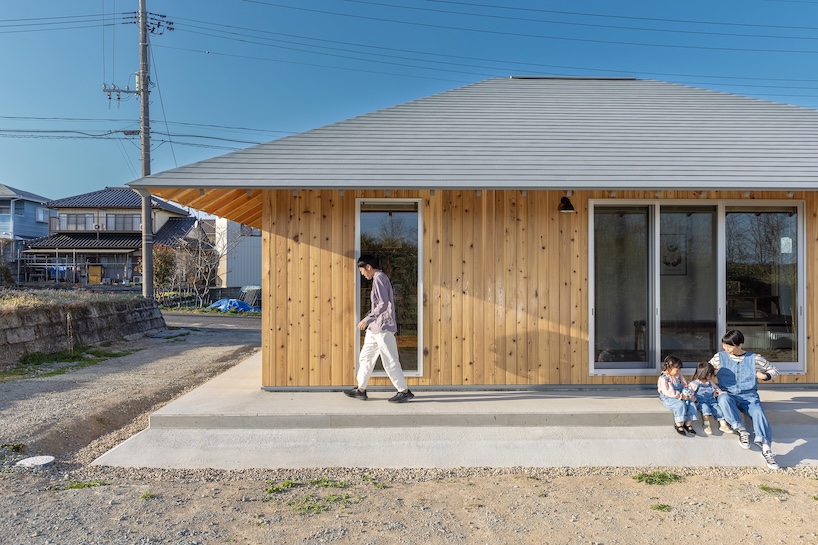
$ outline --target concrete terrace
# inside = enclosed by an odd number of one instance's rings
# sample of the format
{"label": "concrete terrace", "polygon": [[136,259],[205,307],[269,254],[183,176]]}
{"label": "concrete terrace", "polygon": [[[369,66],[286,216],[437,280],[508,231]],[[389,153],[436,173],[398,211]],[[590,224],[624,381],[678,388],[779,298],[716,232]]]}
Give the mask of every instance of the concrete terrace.
{"label": "concrete terrace", "polygon": [[[681,437],[672,429],[672,418],[651,389],[515,391],[465,391],[415,390],[416,399],[401,405],[385,401],[394,393],[385,389],[370,389],[368,402],[348,398],[339,392],[269,392],[260,389],[261,357],[259,352],[228,371],[165,406],[150,417],[149,427],[97,459],[93,464],[126,467],[241,469],[248,468],[364,467],[374,468],[475,467],[687,466],[766,467],[757,446],[748,451],[740,448],[736,435],[718,432],[706,437],[697,423],[698,437]],[[781,467],[818,464],[818,393],[815,389],[786,387],[761,390],[761,396],[775,435],[773,445]]]}

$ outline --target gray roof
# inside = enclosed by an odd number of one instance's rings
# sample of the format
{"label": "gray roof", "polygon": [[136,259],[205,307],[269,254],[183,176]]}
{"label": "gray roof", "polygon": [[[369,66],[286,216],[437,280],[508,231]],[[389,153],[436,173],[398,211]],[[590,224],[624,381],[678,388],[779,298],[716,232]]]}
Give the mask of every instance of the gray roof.
{"label": "gray roof", "polygon": [[189,234],[196,226],[197,219],[193,217],[186,217],[170,218],[154,236],[154,244],[163,244],[169,246],[175,246]]}
{"label": "gray roof", "polygon": [[[104,189],[48,202],[49,208],[102,208],[141,209],[142,203],[141,196],[129,187],[108,187]],[[152,197],[152,206],[170,212],[182,215],[188,215],[187,211],[168,203],[156,197]]]}
{"label": "gray roof", "polygon": [[[59,233],[30,240],[25,242],[26,251],[54,251],[58,250],[67,252],[73,250],[94,251],[135,251],[142,248],[142,235],[138,233],[103,233]],[[154,244],[163,244],[169,246],[177,246],[196,225],[197,218],[188,216],[186,217],[169,218],[162,227],[154,236]]]}
{"label": "gray roof", "polygon": [[271,188],[488,189],[502,187],[529,189],[747,189],[814,190],[818,185],[818,111],[806,108],[652,80],[517,77],[490,79],[274,141],[152,175],[128,184],[140,188]]}
{"label": "gray roof", "polygon": [[141,248],[141,234],[137,233],[112,235],[103,233],[98,236],[94,233],[60,233],[27,241],[24,246],[28,250],[58,250],[66,252],[74,250],[133,250]]}
{"label": "gray roof", "polygon": [[43,204],[50,200],[49,199],[26,191],[20,190],[4,184],[0,184],[0,198],[18,198]]}

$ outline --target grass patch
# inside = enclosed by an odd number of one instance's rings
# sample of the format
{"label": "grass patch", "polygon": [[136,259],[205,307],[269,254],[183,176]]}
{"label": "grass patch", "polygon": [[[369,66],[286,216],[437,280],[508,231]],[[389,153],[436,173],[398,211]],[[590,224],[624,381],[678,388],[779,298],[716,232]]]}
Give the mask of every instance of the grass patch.
{"label": "grass patch", "polygon": [[102,486],[108,486],[109,483],[102,481],[95,480],[84,482],[74,480],[63,488],[64,490],[77,489],[81,489],[97,487]]}
{"label": "grass patch", "polygon": [[361,498],[355,498],[347,494],[329,494],[322,497],[312,490],[306,490],[301,493],[294,493],[295,490],[306,486],[312,488],[346,488],[348,483],[341,481],[337,481],[324,477],[320,477],[310,481],[306,484],[289,479],[282,482],[267,481],[268,486],[265,490],[263,501],[272,501],[279,495],[287,493],[287,500],[278,500],[299,513],[311,515],[327,511],[335,507],[346,508],[359,502]]}
{"label": "grass patch", "polygon": [[671,510],[671,506],[667,504],[655,504],[651,506],[651,509],[654,510],[662,512],[668,512]]}
{"label": "grass patch", "polygon": [[297,487],[304,486],[300,483],[289,479],[278,484],[272,481],[267,481],[268,487],[265,491],[266,494],[278,494],[289,490]]}
{"label": "grass patch", "polygon": [[348,507],[357,503],[358,503],[359,499],[353,498],[348,494],[336,495],[338,494],[331,494],[322,499],[325,503],[331,504],[338,505],[342,507]]}
{"label": "grass patch", "polygon": [[0,289],[0,310],[13,310],[25,308],[41,308],[39,307],[74,305],[93,302],[118,301],[125,299],[137,299],[141,296],[117,294],[101,294],[89,292],[72,290],[51,290],[47,289],[37,290],[13,288],[15,289]]}
{"label": "grass patch", "polygon": [[327,511],[336,506],[346,508],[359,502],[361,498],[354,498],[347,494],[337,495],[339,494],[330,494],[322,498],[316,494],[311,493],[301,498],[287,502],[287,505],[295,511],[305,514],[313,515]]}
{"label": "grass patch", "polygon": [[345,488],[348,486],[346,482],[342,481],[336,481],[329,479],[325,477],[321,477],[309,481],[309,484],[313,486],[328,488]]}
{"label": "grass patch", "polygon": [[23,451],[26,446],[22,443],[8,443],[0,445],[0,449],[8,450],[15,453],[19,453]]}
{"label": "grass patch", "polygon": [[763,485],[759,485],[759,489],[766,493],[776,495],[783,495],[789,492],[784,489],[770,486],[762,484]]}
{"label": "grass patch", "polygon": [[321,501],[319,497],[314,494],[310,494],[299,500],[291,501],[287,503],[293,510],[306,514],[317,514],[329,510],[329,506]]}
{"label": "grass patch", "polygon": [[633,477],[636,481],[652,485],[666,485],[683,481],[683,477],[675,474],[664,471],[656,471],[649,473],[639,473]]}
{"label": "grass patch", "polygon": [[146,500],[144,501],[155,499],[159,496],[149,491],[147,491],[142,493],[139,497],[140,500]]}
{"label": "grass patch", "polygon": [[136,352],[136,349],[120,350],[113,350],[96,347],[84,347],[80,346],[71,351],[65,351],[49,354],[36,352],[24,355],[14,367],[0,372],[0,382],[26,378],[55,376],[60,375],[94,365],[112,358],[122,357]]}
{"label": "grass patch", "polygon": [[372,484],[375,488],[380,489],[384,489],[388,488],[388,486],[384,484],[377,481],[371,477],[367,476],[363,476],[363,481]]}

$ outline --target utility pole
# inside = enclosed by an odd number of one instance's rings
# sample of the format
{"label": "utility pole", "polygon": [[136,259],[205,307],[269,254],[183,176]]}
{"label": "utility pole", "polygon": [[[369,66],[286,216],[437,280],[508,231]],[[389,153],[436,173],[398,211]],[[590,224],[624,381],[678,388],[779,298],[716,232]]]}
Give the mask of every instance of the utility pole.
{"label": "utility pole", "polygon": [[[150,156],[150,137],[149,92],[150,82],[147,19],[146,0],[139,0],[139,16],[140,54],[139,95],[141,103],[141,135],[142,157],[142,177],[151,175]],[[153,244],[152,202],[150,193],[146,190],[141,192],[142,202],[142,288],[143,297],[153,299],[154,295],[153,278],[154,271],[152,254]]]}
{"label": "utility pole", "polygon": [[[165,21],[163,16],[150,15],[154,20],[149,21],[146,6],[146,0],[139,0],[137,23],[139,27],[140,69],[136,76],[136,90],[130,90],[127,86],[124,90],[114,84],[108,85],[103,83],[103,89],[110,101],[114,93],[119,101],[122,93],[136,95],[140,101],[140,120],[142,178],[151,175],[150,125],[149,103],[150,83],[149,54],[149,35],[153,33],[160,33],[166,29],[173,30],[173,24]],[[142,250],[143,296],[147,298],[153,298],[153,260],[152,253],[153,245],[152,198],[149,192],[145,190],[137,190],[142,199]]]}

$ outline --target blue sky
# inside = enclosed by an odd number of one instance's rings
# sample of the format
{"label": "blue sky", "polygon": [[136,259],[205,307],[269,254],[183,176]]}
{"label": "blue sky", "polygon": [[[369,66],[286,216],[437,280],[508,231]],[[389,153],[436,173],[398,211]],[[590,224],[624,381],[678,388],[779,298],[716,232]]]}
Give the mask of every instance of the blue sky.
{"label": "blue sky", "polygon": [[[818,109],[818,0],[693,0],[686,2],[572,0],[147,0],[147,10],[164,25],[151,38],[151,90],[152,166],[155,173],[488,78],[521,75],[606,77],[623,76],[667,81]],[[139,68],[138,29],[134,21],[138,0],[1,0],[0,23],[0,183],[54,199],[125,184],[141,175],[139,137],[123,134],[139,127],[139,102],[130,95],[109,102],[102,84],[134,88],[134,74]]]}

